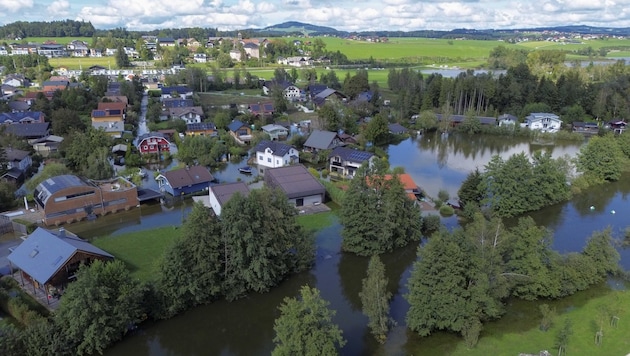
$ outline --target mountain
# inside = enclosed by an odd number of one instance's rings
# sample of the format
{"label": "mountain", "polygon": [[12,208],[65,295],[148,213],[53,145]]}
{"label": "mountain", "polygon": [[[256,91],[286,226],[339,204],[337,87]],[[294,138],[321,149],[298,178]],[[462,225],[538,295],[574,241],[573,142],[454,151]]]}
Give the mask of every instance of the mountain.
{"label": "mountain", "polygon": [[257,30],[260,32],[283,33],[297,33],[310,34],[314,33],[321,34],[337,34],[341,32],[331,27],[320,26],[304,23],[294,21],[290,21],[263,28],[265,29]]}

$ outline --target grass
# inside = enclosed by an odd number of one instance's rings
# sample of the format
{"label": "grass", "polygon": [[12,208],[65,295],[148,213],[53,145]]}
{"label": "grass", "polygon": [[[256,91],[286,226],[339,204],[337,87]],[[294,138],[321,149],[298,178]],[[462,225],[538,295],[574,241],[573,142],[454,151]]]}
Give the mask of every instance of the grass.
{"label": "grass", "polygon": [[114,57],[70,57],[63,57],[59,58],[49,58],[49,64],[54,68],[65,67],[71,70],[77,70],[82,68],[86,70],[91,66],[98,65],[107,68],[117,69],[116,62]]}
{"label": "grass", "polygon": [[324,229],[332,224],[332,219],[335,213],[333,209],[333,211],[324,212],[308,215],[301,215],[296,218],[298,222],[305,230],[310,231],[318,231]]}
{"label": "grass", "polygon": [[152,279],[155,274],[157,266],[156,262],[160,259],[164,252],[173,242],[179,234],[179,230],[173,226],[129,233],[111,237],[101,237],[91,241],[94,245],[110,253],[126,264],[130,271],[132,276],[142,281],[147,281]]}
{"label": "grass", "polygon": [[43,43],[47,41],[53,41],[59,44],[67,45],[69,43],[75,40],[83,41],[89,44],[93,43],[91,37],[28,37],[23,39],[23,41],[35,43]]}
{"label": "grass", "polygon": [[[558,354],[555,345],[556,336],[567,318],[571,320],[572,330],[566,350],[566,355],[589,355],[593,356],[624,355],[630,353],[630,339],[626,336],[630,335],[630,311],[624,307],[630,303],[630,291],[614,291],[598,286],[563,299],[548,302],[549,305],[555,307],[559,314],[550,330],[544,332],[539,330],[540,314],[536,308],[541,302],[514,301],[513,312],[496,322],[485,324],[477,346],[472,349],[467,348],[461,338],[450,334],[439,333],[427,339],[414,337],[419,349],[429,346],[421,344],[439,341],[441,345],[433,345],[433,351],[446,355],[463,355],[467,356],[486,355],[517,355],[521,353],[537,354],[543,350],[548,350],[553,355]],[[606,309],[618,308],[619,321],[617,327],[610,326],[610,317],[601,312]],[[600,324],[603,325],[603,343],[599,346],[594,343],[595,334]]]}

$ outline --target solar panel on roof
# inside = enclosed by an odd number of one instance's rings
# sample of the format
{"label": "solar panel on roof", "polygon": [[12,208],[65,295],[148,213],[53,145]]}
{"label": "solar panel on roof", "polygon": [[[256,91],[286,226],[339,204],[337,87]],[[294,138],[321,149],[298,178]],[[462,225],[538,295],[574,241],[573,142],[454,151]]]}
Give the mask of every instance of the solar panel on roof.
{"label": "solar panel on roof", "polygon": [[119,115],[121,114],[121,110],[115,109],[117,110],[109,110],[110,115]]}

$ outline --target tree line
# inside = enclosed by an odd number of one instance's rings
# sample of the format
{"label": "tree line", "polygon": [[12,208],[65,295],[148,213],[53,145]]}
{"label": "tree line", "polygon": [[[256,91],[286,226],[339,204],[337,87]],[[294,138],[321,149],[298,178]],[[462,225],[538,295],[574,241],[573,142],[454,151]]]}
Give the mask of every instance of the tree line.
{"label": "tree line", "polygon": [[92,37],[96,31],[91,22],[80,21],[68,20],[53,21],[49,22],[43,21],[35,21],[31,22],[25,21],[19,21],[0,26],[0,37],[15,40],[16,38],[35,37]]}

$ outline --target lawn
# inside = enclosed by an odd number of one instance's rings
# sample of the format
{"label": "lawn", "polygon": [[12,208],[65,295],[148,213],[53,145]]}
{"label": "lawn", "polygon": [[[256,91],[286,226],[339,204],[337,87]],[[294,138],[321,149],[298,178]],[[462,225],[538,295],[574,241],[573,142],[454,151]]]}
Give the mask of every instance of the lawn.
{"label": "lawn", "polygon": [[157,266],[157,262],[162,256],[164,252],[173,242],[180,232],[176,227],[167,227],[129,233],[111,237],[101,237],[93,240],[92,243],[96,246],[110,253],[126,264],[130,271],[132,276],[142,281],[147,281],[152,279],[156,271]]}
{"label": "lawn", "polygon": [[23,39],[23,41],[41,44],[47,41],[53,41],[59,44],[67,45],[69,43],[75,40],[82,41],[91,44],[93,39],[90,37],[28,37]]}
{"label": "lawn", "polygon": [[65,67],[71,70],[86,69],[92,66],[97,65],[107,68],[117,69],[116,62],[114,57],[63,57],[61,58],[49,58],[49,64],[54,68]]}
{"label": "lawn", "polygon": [[[624,355],[630,353],[630,313],[626,307],[630,302],[630,291],[611,291],[598,286],[570,297],[548,303],[555,306],[559,314],[550,330],[544,332],[538,329],[540,314],[532,309],[538,302],[515,302],[515,311],[500,321],[486,324],[476,347],[469,350],[460,338],[449,335],[434,335],[438,338],[452,340],[449,346],[443,345],[440,354],[473,356],[478,355],[517,355],[523,352],[537,355],[541,350],[547,350],[556,356],[558,350],[555,346],[556,336],[567,318],[571,320],[572,330],[566,350],[566,355],[589,355],[593,356]],[[611,317],[601,311],[618,308],[619,321],[617,327],[610,326]],[[599,328],[599,324],[603,325],[603,343],[599,346],[595,344],[595,333]],[[417,340],[420,345],[425,340],[430,343],[432,338]]]}
{"label": "lawn", "polygon": [[324,229],[332,224],[333,217],[335,213],[333,211],[324,212],[308,215],[301,215],[297,217],[298,223],[308,231],[318,231]]}

